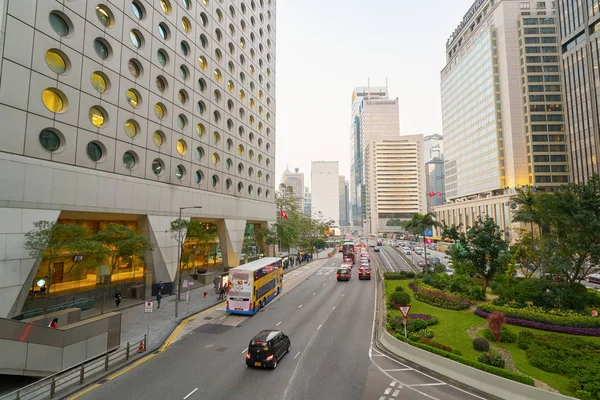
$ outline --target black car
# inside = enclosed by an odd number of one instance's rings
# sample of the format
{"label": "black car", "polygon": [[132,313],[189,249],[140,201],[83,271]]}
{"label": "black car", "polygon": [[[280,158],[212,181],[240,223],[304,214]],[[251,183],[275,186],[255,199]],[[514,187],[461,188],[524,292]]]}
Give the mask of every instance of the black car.
{"label": "black car", "polygon": [[380,252],[380,247],[375,247],[374,250],[376,252]]}
{"label": "black car", "polygon": [[282,332],[277,330],[263,330],[253,337],[249,344],[246,356],[246,363],[248,367],[267,367],[275,369],[280,359],[291,350],[291,343],[289,337]]}
{"label": "black car", "polygon": [[344,267],[339,267],[336,273],[337,281],[349,281],[351,278],[351,272],[350,268]]}

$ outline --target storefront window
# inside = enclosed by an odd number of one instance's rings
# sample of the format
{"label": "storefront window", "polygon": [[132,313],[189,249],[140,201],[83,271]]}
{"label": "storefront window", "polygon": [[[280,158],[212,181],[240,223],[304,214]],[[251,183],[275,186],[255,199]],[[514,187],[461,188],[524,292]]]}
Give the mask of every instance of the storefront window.
{"label": "storefront window", "polygon": [[182,265],[183,270],[193,271],[195,269],[209,271],[216,268],[220,272],[222,272],[223,262],[223,257],[219,243],[219,239],[216,225],[212,223],[201,223],[199,232],[189,231],[183,246]]}

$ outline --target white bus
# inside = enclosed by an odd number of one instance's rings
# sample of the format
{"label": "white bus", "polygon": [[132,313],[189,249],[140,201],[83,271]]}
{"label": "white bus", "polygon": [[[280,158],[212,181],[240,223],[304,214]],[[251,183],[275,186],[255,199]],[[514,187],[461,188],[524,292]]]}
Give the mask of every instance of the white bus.
{"label": "white bus", "polygon": [[283,266],[281,258],[269,257],[264,258],[233,268],[229,272],[229,291],[226,306],[226,312],[234,314],[252,315],[256,313],[282,291]]}

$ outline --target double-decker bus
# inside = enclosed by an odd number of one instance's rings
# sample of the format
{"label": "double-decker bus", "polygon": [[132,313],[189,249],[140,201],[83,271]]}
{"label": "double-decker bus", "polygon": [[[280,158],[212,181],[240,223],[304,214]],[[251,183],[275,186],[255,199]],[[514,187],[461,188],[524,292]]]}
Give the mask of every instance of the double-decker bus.
{"label": "double-decker bus", "polygon": [[230,269],[229,274],[229,291],[226,306],[226,312],[234,314],[238,314],[251,315],[256,313],[282,291],[283,266],[281,258],[270,257],[264,258]]}
{"label": "double-decker bus", "polygon": [[354,264],[356,259],[356,251],[354,242],[345,242],[342,246],[342,251],[343,259],[345,259],[349,258],[352,260],[352,264]]}

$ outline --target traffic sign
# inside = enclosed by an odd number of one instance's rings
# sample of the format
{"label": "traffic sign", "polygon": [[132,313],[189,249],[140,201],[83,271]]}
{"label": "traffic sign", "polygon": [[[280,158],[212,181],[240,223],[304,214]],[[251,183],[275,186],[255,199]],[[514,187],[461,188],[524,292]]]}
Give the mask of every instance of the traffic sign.
{"label": "traffic sign", "polygon": [[402,313],[405,319],[407,316],[411,308],[411,306],[401,306],[399,308]]}
{"label": "traffic sign", "polygon": [[184,280],[183,283],[183,288],[188,288],[189,283],[188,280]]}
{"label": "traffic sign", "polygon": [[149,301],[150,302],[145,302],[145,313],[152,313],[153,311],[153,302]]}

